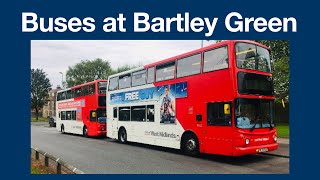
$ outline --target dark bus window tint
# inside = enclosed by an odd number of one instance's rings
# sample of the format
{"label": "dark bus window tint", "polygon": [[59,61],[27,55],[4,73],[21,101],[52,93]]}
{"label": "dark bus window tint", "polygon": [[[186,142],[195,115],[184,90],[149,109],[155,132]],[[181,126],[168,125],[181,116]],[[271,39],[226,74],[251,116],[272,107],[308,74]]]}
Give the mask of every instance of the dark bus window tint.
{"label": "dark bus window tint", "polygon": [[61,99],[61,93],[59,93],[61,92],[57,93],[57,101],[60,101]]}
{"label": "dark bus window tint", "polygon": [[162,81],[170,79],[173,79],[174,77],[175,61],[167,63],[166,64],[160,65],[156,67],[156,81]]}
{"label": "dark bus window tint", "polygon": [[[220,103],[208,103],[207,106],[207,125],[210,126],[231,126],[231,114],[224,114],[224,104],[230,104],[228,103],[218,102]],[[231,103],[230,106],[231,108]]]}
{"label": "dark bus window tint", "polygon": [[108,90],[111,91],[119,89],[118,88],[118,77],[114,77],[110,79],[109,82],[109,86]]}
{"label": "dark bus window tint", "polygon": [[80,97],[81,95],[81,88],[76,88],[75,91],[75,97]]}
{"label": "dark bus window tint", "polygon": [[119,107],[119,121],[130,121],[130,107]]}
{"label": "dark bus window tint", "polygon": [[82,96],[84,96],[88,95],[88,86],[83,86],[82,89]]}
{"label": "dark bus window tint", "polygon": [[66,120],[66,111],[61,111],[61,120]]}
{"label": "dark bus window tint", "polygon": [[251,73],[239,72],[237,76],[238,78],[238,89],[239,93],[244,94],[249,94],[268,95],[273,95],[274,89],[273,84],[273,80],[271,76],[267,76],[258,74]]}
{"label": "dark bus window tint", "polygon": [[204,53],[204,63],[203,72],[207,72],[217,70],[228,68],[228,51],[227,46],[208,51]]}
{"label": "dark bus window tint", "polygon": [[106,94],[107,84],[107,82],[99,82],[98,85],[99,94]]}
{"label": "dark bus window tint", "polygon": [[76,111],[72,111],[71,118],[72,120],[76,120]]}
{"label": "dark bus window tint", "polygon": [[134,106],[132,107],[131,108],[131,121],[145,121],[146,115],[146,107],[144,106]]}
{"label": "dark bus window tint", "polygon": [[147,108],[147,122],[154,122],[154,118],[155,112],[154,105],[148,105]]}
{"label": "dark bus window tint", "polygon": [[89,89],[88,94],[90,95],[95,94],[95,84],[92,84],[88,86]]}
{"label": "dark bus window tint", "polygon": [[150,67],[149,69],[148,67],[147,74],[147,83],[153,83],[154,81],[154,67]]}
{"label": "dark bus window tint", "polygon": [[125,74],[127,75],[123,75],[119,77],[119,89],[127,88],[131,86],[131,74]]}
{"label": "dark bus window tint", "polygon": [[71,116],[71,111],[66,111],[66,120],[71,120],[72,119]]}
{"label": "dark bus window tint", "polygon": [[71,99],[72,97],[71,89],[70,91],[69,89],[66,93],[66,99]]}
{"label": "dark bus window tint", "polygon": [[99,96],[98,99],[98,106],[106,106],[106,96]]}
{"label": "dark bus window tint", "polygon": [[118,115],[117,111],[118,111],[117,107],[114,107],[113,110],[113,118],[117,118],[118,117],[117,113]]}
{"label": "dark bus window tint", "polygon": [[201,55],[202,54],[199,54],[191,56],[178,60],[177,67],[177,77],[182,77],[186,76],[200,73]]}
{"label": "dark bus window tint", "polygon": [[71,91],[71,98],[74,98],[75,96],[75,90],[73,88]]}
{"label": "dark bus window tint", "polygon": [[137,86],[146,84],[146,70],[142,70],[137,72],[132,73],[132,86]]}

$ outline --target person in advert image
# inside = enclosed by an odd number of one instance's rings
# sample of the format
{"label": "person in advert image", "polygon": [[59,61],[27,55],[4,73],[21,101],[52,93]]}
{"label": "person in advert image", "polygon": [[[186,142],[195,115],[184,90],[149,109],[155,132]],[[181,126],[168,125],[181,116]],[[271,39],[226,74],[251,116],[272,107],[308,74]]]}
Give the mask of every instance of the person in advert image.
{"label": "person in advert image", "polygon": [[175,114],[174,103],[174,99],[172,99],[169,95],[169,88],[167,85],[164,90],[165,90],[165,94],[162,100],[161,107],[160,106],[161,114],[161,119],[160,123],[175,123]]}

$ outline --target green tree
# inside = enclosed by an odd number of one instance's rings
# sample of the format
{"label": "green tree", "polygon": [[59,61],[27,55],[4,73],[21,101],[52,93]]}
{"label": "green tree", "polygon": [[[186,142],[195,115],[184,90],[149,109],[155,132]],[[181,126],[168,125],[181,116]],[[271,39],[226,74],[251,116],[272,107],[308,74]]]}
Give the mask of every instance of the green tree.
{"label": "green tree", "polygon": [[48,102],[49,93],[48,93],[51,87],[50,81],[47,77],[47,74],[41,69],[31,69],[31,109],[35,110],[36,114],[36,119],[38,120],[39,115],[39,111],[42,107],[43,109],[44,104]]}
{"label": "green tree", "polygon": [[279,102],[281,102],[282,98],[285,102],[289,102],[289,61],[289,57],[284,57],[279,59],[274,62],[274,69],[275,69],[273,73],[274,81],[274,85],[276,97],[276,101]]}
{"label": "green tree", "polygon": [[271,53],[274,66],[274,70],[273,74],[276,99],[277,102],[281,102],[282,99],[287,102],[289,102],[289,77],[290,73],[289,66],[289,58],[290,54],[289,41],[287,40],[255,40],[258,42],[267,46],[271,48]]}
{"label": "green tree", "polygon": [[139,65],[134,65],[127,64],[120,66],[113,70],[113,74],[119,73],[122,72],[132,69],[139,67]]}
{"label": "green tree", "polygon": [[68,87],[69,87],[99,79],[107,79],[109,75],[111,75],[113,72],[111,67],[109,61],[105,61],[99,58],[98,58],[94,60],[85,60],[73,66],[69,67],[66,73],[66,82]]}
{"label": "green tree", "polygon": [[267,46],[271,48],[272,54],[272,59],[275,61],[285,57],[289,57],[290,53],[289,45],[289,41],[287,40],[255,40],[258,42]]}

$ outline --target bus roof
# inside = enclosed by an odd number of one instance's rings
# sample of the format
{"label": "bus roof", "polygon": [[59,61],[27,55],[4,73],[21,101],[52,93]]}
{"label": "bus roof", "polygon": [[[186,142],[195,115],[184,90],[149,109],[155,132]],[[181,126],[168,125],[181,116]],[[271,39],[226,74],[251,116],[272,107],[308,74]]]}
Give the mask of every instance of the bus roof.
{"label": "bus roof", "polygon": [[93,80],[95,81],[86,82],[88,83],[80,84],[69,88],[71,88],[72,89],[80,87],[91,84],[98,82],[107,82],[107,80]]}
{"label": "bus roof", "polygon": [[58,92],[62,92],[66,91],[80,87],[87,85],[92,84],[96,82],[107,82],[107,80],[99,80],[101,79],[92,81],[82,84],[71,87],[57,91]]}
{"label": "bus roof", "polygon": [[218,47],[230,44],[230,43],[234,43],[241,42],[254,44],[262,47],[267,49],[271,49],[270,48],[264,45],[254,41],[248,40],[227,40],[201,48],[194,50],[178,55],[151,63],[143,66],[144,67],[140,67],[126,71],[112,75],[109,76],[109,79],[110,78],[123,75],[126,74],[144,69],[155,66],[161,64],[167,63],[174,60],[189,56],[200,52],[205,51]]}

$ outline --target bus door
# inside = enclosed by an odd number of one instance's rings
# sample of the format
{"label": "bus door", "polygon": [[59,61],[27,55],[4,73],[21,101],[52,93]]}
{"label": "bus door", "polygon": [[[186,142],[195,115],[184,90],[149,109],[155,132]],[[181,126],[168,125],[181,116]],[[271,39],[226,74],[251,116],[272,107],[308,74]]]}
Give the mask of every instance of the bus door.
{"label": "bus door", "polygon": [[96,110],[90,110],[90,120],[89,118],[90,122],[88,124],[88,132],[94,130],[96,126],[97,117]]}
{"label": "bus door", "polygon": [[[112,132],[106,132],[108,133],[112,133],[112,137],[117,138],[118,130],[119,126],[118,128],[118,107],[113,107],[113,111],[112,120],[110,123],[111,124],[107,124],[107,126],[111,125]],[[108,123],[110,122],[106,122]]]}
{"label": "bus door", "polygon": [[219,154],[232,155],[232,137],[233,133],[232,128],[232,111],[231,107],[232,103],[230,102],[208,102],[206,105],[207,110],[207,114],[206,124],[203,129],[204,135],[204,151],[208,153]]}

